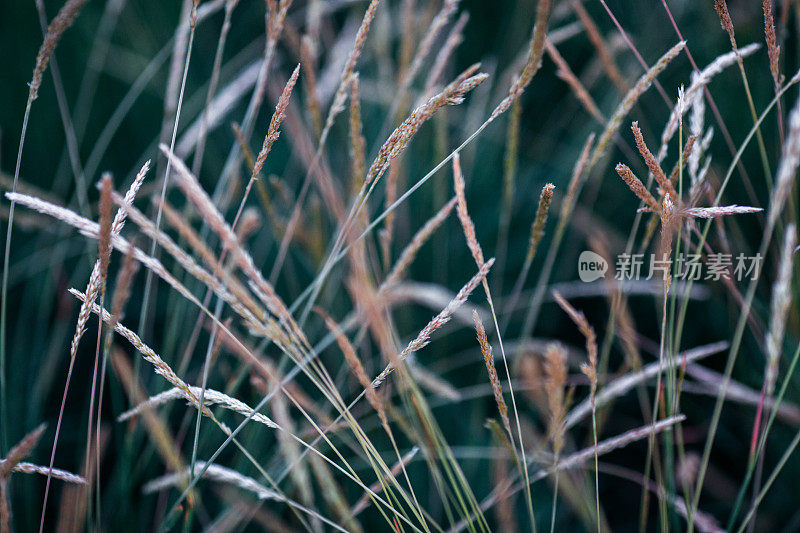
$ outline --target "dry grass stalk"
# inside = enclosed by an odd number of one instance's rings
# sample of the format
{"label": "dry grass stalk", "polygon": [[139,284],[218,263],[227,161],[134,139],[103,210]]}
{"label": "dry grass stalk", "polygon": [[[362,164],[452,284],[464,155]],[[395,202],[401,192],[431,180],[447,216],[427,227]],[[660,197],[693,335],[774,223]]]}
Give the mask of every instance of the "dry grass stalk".
{"label": "dry grass stalk", "polygon": [[[634,429],[630,430],[620,435],[605,440],[599,443],[595,446],[586,448],[568,456],[559,462],[558,469],[560,471],[579,467],[596,455],[602,455],[614,450],[621,448],[650,436],[652,432],[658,433],[675,424],[682,422],[686,418],[684,414],[680,414]],[[547,477],[552,471],[541,471],[531,477],[531,482]]]}
{"label": "dry grass stalk", "polygon": [[453,166],[454,188],[457,200],[457,206],[456,211],[466,239],[468,247],[478,267],[482,266],[484,262],[484,258],[481,246],[477,240],[474,224],[468,212],[466,203],[465,192],[465,183],[461,169],[459,153],[456,153],[453,157],[452,162]]}
{"label": "dry grass stalk", "polygon": [[549,343],[545,349],[544,369],[546,377],[545,384],[545,390],[547,394],[547,401],[550,412],[549,434],[552,440],[554,453],[557,457],[563,448],[565,431],[564,420],[566,409],[564,390],[567,373],[567,353],[559,343]]}
{"label": "dry grass stalk", "polygon": [[783,77],[779,70],[780,50],[781,47],[777,44],[777,40],[773,15],[772,0],[763,0],[764,25],[765,29],[765,38],[767,46],[770,65],[770,70],[776,90],[780,87]]}
{"label": "dry grass stalk", "polygon": [[654,177],[656,181],[661,188],[661,194],[669,194],[674,198],[678,198],[677,194],[672,183],[667,177],[656,159],[647,147],[637,121],[634,121],[631,126],[632,131],[634,135],[637,147],[651,173]]}
{"label": "dry grass stalk", "polygon": [[[411,353],[419,350],[426,346],[430,341],[430,336],[449,321],[455,311],[462,306],[469,296],[474,290],[485,278],[494,263],[494,258],[490,258],[478,271],[461,289],[442,311],[437,315],[423,328],[415,339],[409,343],[403,351],[398,355],[398,359],[402,361]],[[394,366],[390,363],[372,382],[372,387],[376,388],[380,386],[389,374],[394,370]]]}
{"label": "dry grass stalk", "polygon": [[103,175],[101,182],[101,194],[99,210],[99,218],[100,232],[98,240],[98,255],[100,263],[100,282],[103,293],[105,290],[105,285],[111,252],[110,239],[111,241],[111,213],[113,204],[111,196],[113,189],[111,175],[107,173]]}
{"label": "dry grass stalk", "polygon": [[608,48],[597,26],[580,1],[572,2],[572,7],[585,29],[590,41],[594,47],[603,66],[607,74],[622,95],[628,90],[628,85],[618,68],[611,53]]}
{"label": "dry grass stalk", "polygon": [[496,107],[490,116],[489,122],[506,111],[514,101],[519,98],[540,68],[546,39],[547,26],[552,8],[552,0],[540,0],[537,5],[536,20],[526,63],[522,71],[509,88],[509,93]]}
{"label": "dry grass stalk", "polygon": [[681,118],[678,114],[687,110],[703,99],[703,93],[706,86],[712,79],[728,67],[737,63],[738,59],[751,55],[761,48],[761,44],[753,43],[735,51],[731,51],[717,57],[700,72],[692,76],[692,81],[689,88],[685,90],[683,108],[673,107],[661,138],[661,144],[657,157],[658,162],[663,161],[667,154],[668,144],[677,131]]}
{"label": "dry grass stalk", "polygon": [[[74,360],[81,337],[85,331],[85,326],[89,316],[88,306],[95,301],[100,289],[103,275],[103,271],[100,258],[95,264],[91,273],[85,292],[89,303],[82,305],[79,314],[70,348],[70,358]],[[150,165],[149,159],[143,166],[135,178],[125,196],[124,201],[126,205],[131,205],[142,184]],[[116,213],[113,221],[111,225],[110,238],[112,238],[120,233],[124,225],[127,214],[125,210],[120,207]],[[70,224],[76,227],[81,228],[74,224]]]}
{"label": "dry grass stalk", "polygon": [[528,251],[526,257],[526,262],[532,261],[535,256],[539,244],[544,235],[544,228],[547,220],[549,209],[552,199],[555,187],[552,183],[548,183],[543,188],[541,192],[537,209],[532,225],[530,234]]}
{"label": "dry grass stalk", "polygon": [[44,40],[40,47],[38,52],[29,90],[29,100],[35,100],[38,96],[38,90],[42,82],[43,73],[46,69],[51,56],[64,32],[71,26],[81,9],[87,0],[68,0],[61,8],[55,18],[48,25]]}
{"label": "dry grass stalk", "polygon": [[389,433],[388,421],[383,403],[375,390],[372,386],[363,365],[354,348],[338,324],[324,311],[318,310],[323,317],[326,325],[329,330],[335,337],[337,343],[353,373],[362,387],[364,387],[367,399],[370,404],[378,414],[385,428]]}
{"label": "dry grass stalk", "polygon": [[384,220],[384,227],[380,233],[381,248],[384,271],[388,271],[391,264],[391,247],[394,230],[394,224],[396,211],[387,209],[397,200],[398,185],[401,169],[400,161],[396,160],[390,164],[389,171],[386,181],[385,192],[384,205],[387,210],[386,216]]}
{"label": "dry grass stalk", "polygon": [[697,207],[680,209],[676,214],[682,216],[700,218],[712,218],[729,215],[753,213],[762,211],[764,209],[748,206],[729,205],[729,206],[706,207],[702,208]]}
{"label": "dry grass stalk", "polygon": [[385,278],[379,289],[380,292],[383,292],[393,285],[400,281],[403,275],[414,259],[419,250],[444,221],[445,221],[456,204],[457,198],[454,197],[449,201],[415,233],[408,245],[404,248],[389,274]]}
{"label": "dry grass stalk", "polygon": [[[183,380],[177,376],[168,364],[163,361],[159,355],[143,342],[134,332],[117,322],[114,329],[131,343],[154,368],[156,373],[160,375],[181,391],[185,398],[197,407],[199,404],[199,398]],[[113,320],[110,313],[93,302],[90,306],[90,311],[98,315],[106,324],[111,324]],[[87,301],[86,295],[74,289],[70,289],[70,293],[83,302]],[[206,416],[212,416],[210,411],[204,406],[203,411]]]}
{"label": "dry grass stalk", "polygon": [[473,318],[477,337],[488,373],[493,392],[504,427],[513,442],[513,435],[508,417],[508,409],[503,396],[502,387],[495,367],[493,351],[491,346],[488,341],[485,330],[479,317],[476,311],[473,310]]}
{"label": "dry grass stalk", "polygon": [[800,162],[800,105],[796,104],[788,118],[789,129],[784,144],[781,161],[775,176],[775,184],[771,195],[770,206],[766,224],[768,229],[765,234],[771,233],[779,217],[792,188],[796,175],[796,171]]}
{"label": "dry grass stalk", "polygon": [[[675,208],[669,193],[664,195],[660,216],[662,225],[661,242],[659,247],[661,259],[666,265],[671,265],[671,257],[673,236],[677,227],[677,217],[674,216]],[[663,269],[663,282],[665,299],[671,283],[671,267]]]}
{"label": "dry grass stalk", "polygon": [[[252,408],[239,400],[214,389],[205,388],[204,405],[217,405],[221,407],[241,414],[245,416],[252,416],[252,420],[274,429],[281,429],[278,425],[266,416],[258,412],[254,413]],[[174,400],[187,398],[184,391],[176,387],[147,398],[131,409],[122,413],[117,417],[117,421],[122,422],[156,407]],[[189,390],[199,398],[201,387],[189,386]]]}
{"label": "dry grass stalk", "polygon": [[605,129],[599,138],[588,167],[592,169],[605,152],[614,136],[618,131],[623,119],[627,115],[643,93],[649,88],[653,81],[685,47],[685,41],[680,41],[666,52],[648,71],[639,78],[637,82],[628,92],[621,102],[608,122]]}
{"label": "dry grass stalk", "polygon": [[347,96],[347,91],[350,80],[355,71],[355,67],[363,49],[369,29],[376,12],[380,0],[371,0],[357,32],[355,42],[352,50],[349,56],[331,105],[321,137],[321,145],[324,140],[324,138],[332,126],[336,117],[344,107],[345,100]]}
{"label": "dry grass stalk", "polygon": [[267,133],[264,139],[262,147],[255,161],[252,173],[252,179],[256,179],[260,173],[266,159],[274,143],[278,138],[280,134],[280,126],[286,116],[286,110],[289,104],[290,97],[297,80],[300,69],[300,63],[295,68],[285,86],[276,106],[268,127]]}
{"label": "dry grass stalk", "polygon": [[558,68],[557,76],[567,83],[579,101],[591,116],[595,118],[600,124],[605,124],[606,120],[599,108],[590,94],[572,70],[553,44],[548,39],[545,44],[546,51]]}
{"label": "dry grass stalk", "polygon": [[715,0],[714,3],[722,28],[728,33],[732,47],[735,51],[737,48],[734,31],[734,27],[729,13],[726,0]]}
{"label": "dry grass stalk", "polygon": [[[266,488],[250,477],[245,476],[234,470],[215,464],[208,464],[204,461],[197,460],[195,464],[195,471],[203,471],[203,477],[219,482],[233,485],[253,493],[260,500],[266,500],[285,501],[285,497],[274,491]],[[189,480],[192,473],[189,468],[180,473],[168,474],[148,482],[142,489],[143,493],[147,494],[174,486],[182,486]]]}
{"label": "dry grass stalk", "polygon": [[766,340],[767,358],[767,366],[765,374],[765,391],[768,396],[772,395],[777,376],[779,360],[782,350],[786,321],[792,298],[791,283],[793,260],[797,238],[795,224],[789,224],[785,230],[785,236],[780,258],[777,278],[773,285],[770,309],[770,325]]}
{"label": "dry grass stalk", "polygon": [[[75,474],[61,469],[47,467],[26,462],[20,462],[12,469],[12,473],[37,474],[61,480],[69,483],[82,484],[86,484],[86,479],[81,476]],[[0,460],[0,466],[2,463]]]}
{"label": "dry grass stalk", "polygon": [[15,445],[11,448],[4,459],[0,463],[0,479],[5,480],[10,475],[14,468],[18,464],[29,455],[40,439],[46,428],[46,424],[41,424],[36,428],[27,434]]}
{"label": "dry grass stalk", "polygon": [[445,106],[461,104],[466,94],[471,91],[486,79],[488,75],[484,73],[476,73],[480,65],[476,64],[468,68],[438,94],[430,98],[427,102],[416,108],[402,124],[398,126],[383,145],[367,173],[364,186],[377,182],[388,168],[391,161],[403,151],[413,136],[419,131],[420,127],[440,109]]}
{"label": "dry grass stalk", "polygon": [[[613,381],[606,383],[601,391],[596,395],[595,406],[600,407],[607,404],[613,400],[622,397],[636,386],[655,376],[666,369],[678,366],[687,365],[706,357],[713,355],[727,349],[729,345],[726,341],[721,341],[682,352],[663,362],[656,361],[645,366],[640,370],[622,376]],[[586,400],[572,408],[565,419],[566,430],[572,428],[592,412],[591,398]]]}
{"label": "dry grass stalk", "polygon": [[263,312],[259,307],[249,308],[229,291],[219,280],[217,276],[210,273],[202,267],[187,253],[164,232],[156,228],[155,224],[136,208],[131,205],[125,205],[120,197],[113,193],[114,202],[122,206],[128,213],[131,219],[142,229],[143,233],[149,237],[180,264],[188,273],[203,283],[236,311],[246,322],[256,324],[260,322],[263,317]]}
{"label": "dry grass stalk", "polygon": [[255,266],[252,257],[242,247],[231,228],[226,222],[206,193],[182,161],[178,158],[165,146],[161,144],[161,150],[171,160],[176,172],[177,183],[204,219],[220,238],[225,246],[231,253],[234,260],[238,266],[247,276],[257,290],[258,297],[279,320],[292,340],[299,346],[309,346],[305,336],[272,286]]}
{"label": "dry grass stalk", "polygon": [[619,162],[615,168],[616,171],[625,182],[633,193],[642,200],[648,209],[654,212],[659,212],[660,208],[658,203],[641,181],[628,166]]}
{"label": "dry grass stalk", "polygon": [[366,142],[363,135],[362,128],[359,88],[359,78],[358,73],[354,73],[351,78],[350,87],[350,112],[349,123],[350,153],[352,169],[352,183],[351,190],[354,195],[360,189],[364,181],[366,173]]}

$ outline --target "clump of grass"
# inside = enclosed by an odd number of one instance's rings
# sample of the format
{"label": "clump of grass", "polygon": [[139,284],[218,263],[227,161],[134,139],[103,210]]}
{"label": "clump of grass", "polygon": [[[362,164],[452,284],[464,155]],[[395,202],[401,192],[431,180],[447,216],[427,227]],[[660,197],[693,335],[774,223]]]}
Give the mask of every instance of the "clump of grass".
{"label": "clump of grass", "polygon": [[[496,11],[503,47],[485,38],[487,19],[458,0],[344,3],[294,0],[182,2],[172,36],[152,35],[162,50],[150,56],[128,34],[144,16],[115,0],[87,17],[96,30],[85,53],[64,55],[70,76],[60,77],[53,53],[86,1],[67,0],[49,24],[43,5],[37,5],[43,34],[27,97],[14,175],[0,173],[9,207],[0,319],[0,458],[0,531],[11,530],[11,508],[41,505],[41,495],[19,473],[47,475],[39,529],[51,528],[51,479],[75,484],[61,495],[58,528],[238,529],[477,532],[542,527],[541,508],[550,506],[550,529],[649,529],[703,531],[761,529],[792,520],[775,487],[789,494],[799,438],[774,427],[799,419],[792,383],[800,352],[783,353],[797,341],[796,210],[791,197],[800,155],[800,110],[784,116],[781,99],[800,79],[783,73],[797,61],[784,50],[796,38],[791,3],[729,12],[725,0],[673,11],[662,1],[668,21],[622,18],[603,0],[599,18],[589,5],[536,0],[534,21],[520,17],[519,5]],[[59,157],[21,160],[29,121],[37,127],[35,141],[58,147],[62,129],[68,145]],[[729,256],[732,274],[718,279],[679,279],[688,256],[699,267]],[[605,260],[603,280],[577,281],[574,260],[586,246]],[[30,120],[32,101],[49,98],[44,77],[50,62],[60,113]],[[750,437],[743,479],[712,475]],[[695,31],[718,20],[725,31],[707,34],[702,52],[716,56],[700,69]],[[757,359],[764,356],[763,381],[755,380],[737,358],[744,347]],[[753,252],[762,263],[750,279],[736,279],[735,262]],[[720,75],[736,63],[745,94],[722,89]],[[93,314],[98,316],[94,363],[82,357]],[[642,493],[639,515],[609,495],[628,495],[633,486]],[[38,466],[36,443],[53,436],[49,465]],[[144,186],[150,158],[161,155],[159,182]],[[640,254],[644,257],[638,276],[613,275]],[[549,293],[571,321],[564,323],[546,303]],[[763,24],[765,46],[743,40]],[[747,164],[753,139],[758,145],[760,169]],[[11,244],[12,224],[32,235]],[[15,512],[16,528],[30,527],[28,514]],[[583,339],[578,348],[566,342],[576,327]],[[544,479],[552,483],[552,501],[537,485]],[[146,6],[146,17],[161,20],[159,7]],[[731,153],[716,153],[721,134]],[[633,194],[621,193],[614,170]],[[73,73],[87,72],[74,92]],[[582,383],[589,392],[571,405]],[[482,419],[487,404],[498,418]],[[713,407],[694,396],[714,396]],[[486,299],[471,297],[480,284]]]}

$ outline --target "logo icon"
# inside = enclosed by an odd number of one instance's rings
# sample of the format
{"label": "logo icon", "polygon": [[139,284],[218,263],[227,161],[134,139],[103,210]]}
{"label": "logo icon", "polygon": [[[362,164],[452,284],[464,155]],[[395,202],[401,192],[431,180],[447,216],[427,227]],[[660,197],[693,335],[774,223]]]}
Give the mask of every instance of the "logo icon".
{"label": "logo icon", "polygon": [[604,277],[608,269],[607,261],[597,253],[588,250],[582,252],[579,257],[578,264],[578,271],[580,279],[584,282],[591,282]]}

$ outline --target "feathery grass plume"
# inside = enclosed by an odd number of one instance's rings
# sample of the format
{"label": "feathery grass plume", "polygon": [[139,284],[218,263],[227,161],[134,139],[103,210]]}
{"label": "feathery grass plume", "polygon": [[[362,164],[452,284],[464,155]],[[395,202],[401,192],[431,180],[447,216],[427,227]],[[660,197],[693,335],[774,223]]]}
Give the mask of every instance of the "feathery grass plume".
{"label": "feathery grass plume", "polygon": [[[154,200],[160,204],[163,212],[168,224],[175,229],[180,237],[188,246],[193,252],[197,254],[212,271],[217,276],[221,277],[223,274],[223,268],[216,255],[200,237],[187,221],[182,214],[177,211],[168,202],[161,203],[159,199]],[[225,280],[230,282],[234,280]]]}
{"label": "feathery grass plume", "polygon": [[763,0],[764,25],[765,29],[765,39],[767,46],[770,65],[770,70],[776,90],[782,83],[782,74],[780,73],[779,64],[781,47],[777,43],[773,13],[772,0]]}
{"label": "feathery grass plume", "polygon": [[37,444],[46,428],[46,424],[43,423],[27,434],[15,445],[11,448],[6,456],[0,464],[0,479],[6,479],[13,470],[16,465],[26,458]]}
{"label": "feathery grass plume", "polygon": [[395,264],[380,286],[379,291],[384,292],[390,287],[400,281],[403,275],[414,259],[419,250],[431,236],[447,218],[456,204],[457,198],[454,197],[449,201],[415,233],[408,245],[404,248]]}
{"label": "feathery grass plume", "polygon": [[[135,224],[141,228],[144,234],[148,236],[181,265],[187,272],[200,281],[227,303],[248,323],[256,324],[260,322],[263,317],[261,309],[256,306],[252,308],[247,306],[226,288],[217,277],[203,268],[187,253],[164,232],[156,228],[155,224],[136,208],[131,205],[126,205],[117,194],[113,193],[114,202],[123,207]],[[248,304],[252,300],[245,300]],[[128,243],[128,249],[132,247]]]}
{"label": "feathery grass plume", "polygon": [[[20,462],[12,468],[12,473],[36,474],[45,476],[49,476],[54,479],[58,479],[69,483],[82,484],[86,484],[87,482],[85,478],[65,470],[38,465],[27,462]],[[2,464],[1,459],[0,464]]]}
{"label": "feathery grass plume", "polygon": [[763,211],[762,208],[747,206],[730,205],[728,206],[706,207],[700,207],[684,208],[677,210],[676,215],[697,218],[712,218],[729,215],[753,213]]}
{"label": "feathery grass plume", "polygon": [[726,0],[714,0],[715,8],[719,17],[721,26],[728,34],[733,49],[736,50],[737,48],[734,32],[734,28],[728,9]]}
{"label": "feathery grass plume", "polygon": [[596,119],[601,124],[605,124],[606,120],[594,100],[553,44],[549,40],[545,40],[545,45],[546,51],[558,68],[557,76],[565,82],[573,92],[578,100],[584,107],[590,115]]}
{"label": "feathery grass plume", "polygon": [[[605,384],[603,388],[595,397],[595,407],[602,407],[617,398],[624,396],[636,386],[655,376],[666,368],[687,365],[725,350],[729,347],[729,343],[725,341],[720,341],[688,350],[678,354],[663,363],[656,361],[645,366],[640,370],[622,376]],[[573,428],[592,411],[591,397],[571,409],[564,421],[565,429]]]}
{"label": "feathery grass plume", "polygon": [[274,143],[280,135],[280,126],[286,116],[286,110],[289,104],[290,98],[298,77],[300,69],[300,64],[298,64],[285,85],[282,93],[279,98],[274,112],[271,119],[260,151],[254,162],[251,176],[247,184],[232,225],[235,229],[251,190],[253,183],[258,179],[267,157],[271,150]]}
{"label": "feathery grass plume", "polygon": [[402,124],[398,126],[383,145],[367,173],[364,186],[373,185],[377,182],[388,168],[391,161],[403,151],[411,139],[419,130],[422,125],[444,106],[461,104],[466,93],[470,92],[487,78],[489,74],[481,73],[476,73],[481,65],[475,64],[468,68],[438,94],[430,98],[427,102],[416,108]]}
{"label": "feathery grass plume", "polygon": [[260,173],[264,163],[274,143],[278,138],[280,134],[280,126],[286,116],[286,110],[288,106],[290,97],[299,75],[300,69],[300,63],[295,68],[286,84],[280,97],[276,105],[276,109],[271,118],[265,138],[261,149],[255,161],[252,176],[257,177]]}
{"label": "feathery grass plume", "polygon": [[[399,361],[405,360],[408,355],[421,349],[427,345],[430,341],[430,336],[437,330],[448,322],[455,311],[463,305],[469,296],[474,290],[485,278],[494,263],[494,257],[485,262],[476,274],[461,289],[442,311],[432,319],[406,347],[398,356]],[[372,387],[376,388],[380,386],[386,378],[395,369],[391,363],[372,381]]]}
{"label": "feathery grass plume", "polygon": [[634,86],[628,92],[613,114],[599,138],[591,159],[588,164],[588,168],[592,169],[606,151],[611,140],[620,128],[623,118],[627,115],[643,93],[649,88],[653,81],[686,46],[685,41],[680,41],[666,52],[646,73],[642,75]]}
{"label": "feathery grass plume", "polygon": [[552,183],[547,183],[543,188],[541,192],[537,209],[531,228],[530,234],[528,251],[526,257],[526,262],[532,261],[535,256],[539,244],[544,234],[544,228],[547,220],[549,209],[552,199],[555,187]]}
{"label": "feathery grass plume", "polygon": [[351,78],[355,71],[355,67],[363,49],[369,29],[376,12],[380,0],[372,0],[366,10],[360,26],[357,32],[353,48],[350,53],[332,101],[320,139],[320,145],[324,144],[327,134],[330,130],[337,115],[343,110],[348,88]]}
{"label": "feathery grass plume", "polygon": [[739,57],[743,58],[751,55],[761,48],[761,44],[753,43],[735,51],[731,51],[717,57],[701,71],[692,75],[692,81],[685,91],[684,98],[685,104],[683,108],[673,107],[666,125],[662,133],[661,144],[656,158],[661,163],[666,157],[669,143],[677,131],[680,120],[679,112],[684,112],[703,99],[703,91],[710,81],[728,67],[737,63]]}
{"label": "feathery grass plume", "polygon": [[526,63],[519,75],[510,86],[508,95],[495,107],[488,120],[490,121],[506,111],[514,101],[518,99],[530,83],[541,66],[541,61],[543,56],[548,23],[552,7],[552,0],[538,0],[535,24]]}
{"label": "feathery grass plume", "polygon": [[[189,386],[180,378],[175,373],[168,364],[163,361],[159,355],[143,342],[134,332],[117,321],[114,330],[129,341],[142,355],[147,362],[153,365],[155,372],[163,377],[182,392],[183,396],[195,406],[199,406],[199,399]],[[98,315],[106,323],[111,324],[113,318],[109,312],[92,302],[89,306],[90,311]],[[68,291],[82,302],[88,301],[86,295],[74,289]],[[203,411],[206,416],[213,417],[210,411],[204,406]]]}
{"label": "feathery grass plume", "polygon": [[789,130],[784,145],[783,156],[775,177],[775,184],[771,196],[770,206],[766,223],[768,229],[767,234],[771,233],[783,209],[785,203],[791,191],[795,180],[797,167],[800,162],[800,105],[795,105],[788,118]]}
{"label": "feathery grass plume", "polygon": [[38,90],[42,82],[43,73],[46,69],[51,56],[63,34],[72,24],[87,0],[67,0],[58,13],[48,26],[44,40],[39,49],[37,56],[29,89],[29,96],[30,100],[35,100],[38,96]]}
{"label": "feathery grass plume", "polygon": [[301,346],[309,345],[302,330],[297,325],[284,303],[277,294],[272,286],[255,266],[252,257],[242,247],[231,228],[224,219],[206,193],[182,161],[165,146],[161,144],[161,150],[172,161],[176,171],[177,183],[204,219],[224,243],[225,248],[229,250],[237,265],[248,277],[257,291],[258,297],[279,320],[292,340]]}
{"label": "feathery grass plume", "polygon": [[769,331],[766,337],[767,365],[765,373],[765,391],[768,396],[772,395],[777,376],[778,366],[782,350],[785,325],[792,298],[791,283],[793,260],[797,238],[795,224],[790,224],[786,227],[777,276],[773,286],[770,307],[770,324]]}
{"label": "feathery grass plume", "polygon": [[[669,193],[665,193],[660,212],[660,216],[662,225],[661,242],[659,248],[664,264],[671,265],[671,257],[673,236],[677,223],[677,217],[674,216],[675,208]],[[663,270],[663,277],[664,291],[665,299],[671,283],[671,266]]]}
{"label": "feathery grass plume", "polygon": [[[260,500],[285,501],[285,497],[274,491],[263,486],[253,479],[233,470],[214,463],[209,464],[204,461],[198,460],[195,464],[195,470],[204,472],[202,477],[223,483],[231,484],[252,493]],[[149,494],[173,486],[180,486],[191,480],[192,473],[189,468],[182,472],[169,474],[147,482],[142,489],[143,494]]]}
{"label": "feathery grass plume", "polygon": [[659,212],[660,208],[659,204],[637,176],[633,172],[628,166],[619,162],[615,168],[616,171],[625,182],[633,193],[642,201],[650,211]]}
{"label": "feathery grass plume", "polygon": [[564,394],[567,372],[567,353],[559,343],[548,343],[545,350],[544,369],[546,377],[545,388],[547,395],[547,401],[550,412],[549,433],[552,440],[554,453],[558,456],[563,448],[565,427],[564,422],[566,407]]}
{"label": "feathery grass plume", "polygon": [[[85,292],[89,303],[82,305],[79,313],[77,322],[70,349],[70,358],[73,359],[77,353],[78,345],[82,336],[85,331],[85,326],[89,316],[88,306],[94,302],[99,292],[102,280],[103,274],[101,258],[96,261],[89,279]],[[143,166],[135,178],[125,196],[124,201],[126,205],[131,205],[141,186],[150,166],[149,159]],[[122,208],[118,208],[111,226],[110,238],[120,233],[127,217],[127,212]],[[67,222],[76,227],[80,229],[80,226]]]}
{"label": "feathery grass plume", "polygon": [[452,162],[453,166],[454,188],[456,194],[457,202],[456,211],[466,239],[468,247],[475,261],[480,268],[484,262],[483,250],[477,240],[474,224],[468,212],[466,203],[465,192],[465,184],[460,164],[460,158],[457,152],[453,157]]}
{"label": "feathery grass plume", "polygon": [[595,49],[606,73],[622,95],[628,90],[628,84],[619,70],[610,51],[597,26],[589,14],[584,7],[582,2],[572,2],[571,7],[575,12],[585,29],[588,37]]}
{"label": "feathery grass plume", "polygon": [[366,174],[366,142],[363,135],[362,128],[359,83],[359,77],[357,71],[351,76],[350,87],[349,135],[350,143],[350,153],[352,169],[352,181],[351,190],[352,194],[356,194],[363,184]]}
{"label": "feathery grass plume", "polygon": [[677,194],[672,183],[667,177],[656,159],[647,147],[637,121],[634,121],[631,126],[632,131],[634,135],[637,147],[648,168],[663,192],[661,194],[669,194],[674,198],[678,198]]}
{"label": "feathery grass plume", "polygon": [[549,343],[546,347],[544,368],[546,376],[545,387],[550,415],[548,432],[553,446],[555,478],[551,516],[551,533],[555,530],[555,519],[557,506],[559,477],[558,462],[563,447],[565,430],[563,422],[566,409],[564,394],[564,385],[566,381],[567,370],[566,363],[567,355],[563,347],[557,343]]}
{"label": "feathery grass plume", "polygon": [[[214,389],[205,388],[204,405],[217,405],[221,407],[246,416],[252,416],[252,420],[274,429],[280,429],[279,425],[263,414],[256,412],[243,402],[239,400]],[[129,410],[124,412],[117,417],[117,422],[122,422],[174,400],[186,399],[185,391],[178,387],[174,387],[144,400]],[[189,386],[189,390],[199,398],[201,391],[201,387]]]}
{"label": "feathery grass plume", "polygon": [[513,442],[513,435],[508,417],[508,409],[503,396],[502,386],[498,377],[494,362],[494,357],[492,348],[488,341],[485,330],[479,317],[476,311],[473,309],[473,319],[477,337],[489,376],[490,381],[497,406],[505,429]]}
{"label": "feathery grass plume", "polygon": [[384,427],[389,433],[388,421],[383,403],[374,389],[361,361],[356,353],[354,348],[338,324],[326,313],[318,308],[317,310],[322,316],[329,331],[333,334],[339,347],[343,354],[348,365],[362,387],[364,387],[367,399],[371,406],[377,412]]}

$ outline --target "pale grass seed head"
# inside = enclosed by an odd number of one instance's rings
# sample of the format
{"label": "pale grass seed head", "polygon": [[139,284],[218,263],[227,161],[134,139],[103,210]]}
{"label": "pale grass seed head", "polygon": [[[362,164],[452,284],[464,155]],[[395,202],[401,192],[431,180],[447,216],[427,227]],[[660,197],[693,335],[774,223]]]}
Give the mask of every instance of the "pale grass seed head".
{"label": "pale grass seed head", "polygon": [[495,400],[505,428],[511,435],[510,423],[508,417],[508,409],[503,396],[502,386],[496,370],[492,348],[488,341],[486,333],[481,321],[476,311],[473,309],[473,319],[477,337],[488,373]]}
{"label": "pale grass seed head", "polygon": [[566,410],[564,391],[567,374],[567,355],[565,349],[558,343],[550,343],[546,346],[544,362],[544,368],[546,376],[545,387],[550,415],[550,426],[549,431],[555,454],[559,455],[563,448],[565,427],[563,423]]}
{"label": "pale grass seed head", "polygon": [[539,244],[544,235],[544,230],[555,187],[552,183],[547,183],[543,188],[541,192],[536,213],[532,224],[526,261],[532,261],[536,253]]}

